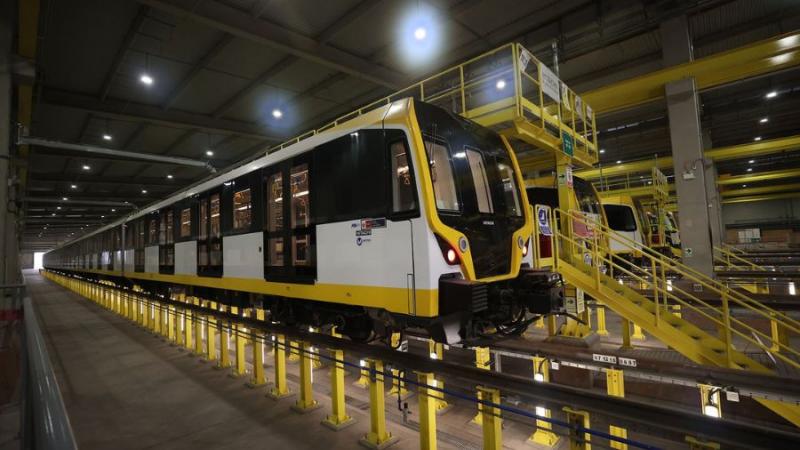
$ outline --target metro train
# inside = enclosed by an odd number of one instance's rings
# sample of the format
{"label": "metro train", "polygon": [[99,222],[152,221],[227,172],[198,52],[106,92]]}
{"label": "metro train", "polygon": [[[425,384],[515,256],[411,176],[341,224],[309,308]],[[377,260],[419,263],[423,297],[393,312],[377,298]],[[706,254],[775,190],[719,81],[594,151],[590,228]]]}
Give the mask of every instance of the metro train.
{"label": "metro train", "polygon": [[336,326],[338,331],[354,340],[367,341],[410,327],[426,329],[437,342],[453,343],[473,338],[521,333],[535,318],[562,310],[562,290],[556,274],[532,267],[531,246],[533,219],[520,170],[508,141],[497,133],[431,104],[409,98],[397,100],[200,183],[45,254],[44,268],[141,288],[158,295],[181,293],[241,307],[258,306],[268,309],[270,320],[294,326]]}

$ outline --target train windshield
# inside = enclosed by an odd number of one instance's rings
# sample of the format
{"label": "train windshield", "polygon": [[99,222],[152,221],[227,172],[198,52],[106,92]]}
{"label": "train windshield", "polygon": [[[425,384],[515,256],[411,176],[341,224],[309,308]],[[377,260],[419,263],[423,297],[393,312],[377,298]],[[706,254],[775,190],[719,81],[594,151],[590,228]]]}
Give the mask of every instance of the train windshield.
{"label": "train windshield", "polygon": [[435,106],[415,101],[415,110],[422,133],[430,171],[430,179],[439,216],[443,223],[466,234],[474,250],[473,255],[481,255],[474,263],[478,277],[509,273],[510,241],[512,233],[524,224],[521,197],[511,157],[501,138],[492,131]]}

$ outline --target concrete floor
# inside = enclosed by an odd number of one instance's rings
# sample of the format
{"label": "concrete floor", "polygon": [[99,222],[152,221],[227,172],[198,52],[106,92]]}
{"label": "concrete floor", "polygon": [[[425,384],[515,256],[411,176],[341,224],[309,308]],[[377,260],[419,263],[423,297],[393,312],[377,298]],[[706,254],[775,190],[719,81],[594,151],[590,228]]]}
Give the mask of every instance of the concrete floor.
{"label": "concrete floor", "polygon": [[[357,442],[369,428],[368,409],[351,407],[349,412],[358,422],[351,427],[335,433],[319,424],[330,409],[329,398],[319,394],[315,395],[323,407],[304,416],[291,411],[294,396],[277,402],[263,396],[265,389],[250,389],[244,386],[244,380],[231,378],[228,371],[217,370],[123,319],[30,271],[26,275],[29,291],[36,307],[79,447],[83,449],[131,449],[160,448],[181,449],[214,448],[236,449],[240,448],[349,449],[358,447]],[[390,423],[389,430],[400,439],[393,449],[418,449],[418,435],[413,429]],[[440,448],[459,448],[444,442],[440,442]],[[290,387],[297,391],[290,377]]]}

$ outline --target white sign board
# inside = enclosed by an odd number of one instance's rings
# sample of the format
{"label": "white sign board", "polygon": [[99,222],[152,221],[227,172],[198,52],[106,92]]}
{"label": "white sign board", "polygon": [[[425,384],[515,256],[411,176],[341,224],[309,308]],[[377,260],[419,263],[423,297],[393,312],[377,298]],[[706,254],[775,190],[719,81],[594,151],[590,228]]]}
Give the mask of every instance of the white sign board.
{"label": "white sign board", "polygon": [[[530,60],[532,59],[532,55],[526,50],[522,49],[519,56],[519,60],[520,72],[524,73]],[[543,64],[543,66],[542,65],[544,71],[545,68]]]}
{"label": "white sign board", "polygon": [[557,76],[545,65],[541,63],[541,84],[543,93],[557,102],[561,102],[560,87],[561,83]]}
{"label": "white sign board", "polygon": [[552,230],[550,224],[550,207],[545,205],[536,205],[536,214],[539,231],[540,234],[548,236],[553,236]]}

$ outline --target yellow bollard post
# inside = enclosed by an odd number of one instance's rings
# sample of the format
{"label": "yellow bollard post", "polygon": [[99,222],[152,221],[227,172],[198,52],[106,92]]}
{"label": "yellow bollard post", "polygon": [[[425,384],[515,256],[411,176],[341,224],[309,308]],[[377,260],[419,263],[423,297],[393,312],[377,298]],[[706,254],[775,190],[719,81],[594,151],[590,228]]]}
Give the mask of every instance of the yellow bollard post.
{"label": "yellow bollard post", "polygon": [[[435,342],[431,339],[428,340],[429,346],[430,358],[439,360],[443,359],[443,354],[444,348],[443,344]],[[449,410],[451,405],[448,404],[444,397],[444,393],[440,390],[437,394],[436,407],[437,414],[442,414]],[[444,390],[444,382],[440,379],[434,379],[434,387],[438,387],[439,389]]]}
{"label": "yellow bollard post", "polygon": [[369,386],[369,371],[367,367],[367,362],[363,359],[359,361],[360,371],[360,375],[357,381],[353,383],[354,386],[359,387],[365,389]]}
{"label": "yellow bollard post", "polygon": [[642,329],[638,324],[634,323],[633,326],[633,332],[631,336],[634,340],[635,339],[642,341],[646,340],[646,336],[644,334]]}
{"label": "yellow bollard post", "polygon": [[606,307],[598,302],[596,314],[597,318],[597,334],[601,336],[608,336],[609,334],[606,323]]}
{"label": "yellow bollard post", "polygon": [[300,389],[296,403],[292,407],[293,410],[300,413],[306,413],[317,409],[322,406],[313,398],[313,385],[312,348],[309,342],[303,341],[300,352]]}
{"label": "yellow bollard post", "polygon": [[501,416],[500,409],[494,405],[499,405],[500,401],[500,393],[497,389],[480,386],[477,388],[481,393],[482,400],[492,404],[484,404],[482,410],[483,450],[502,450],[502,437]]}
{"label": "yellow bollard post", "polygon": [[300,361],[300,355],[297,350],[301,347],[296,341],[289,341],[289,352],[287,360],[291,363],[296,363]]}
{"label": "yellow bollard post", "polygon": [[[398,395],[402,398],[407,398],[409,394],[404,381],[400,379],[400,370],[392,368],[391,372],[393,376],[391,387],[388,394],[390,396],[396,396]],[[391,347],[400,351],[404,351],[400,349],[401,343],[401,333],[397,332],[391,334],[390,341]]]}
{"label": "yellow bollard post", "polygon": [[176,315],[176,309],[172,306],[168,306],[166,311],[167,317],[167,325],[168,339],[171,343],[175,343],[177,339],[177,335],[176,328],[177,324]]}
{"label": "yellow bollard post", "polygon": [[[537,444],[548,447],[554,447],[558,444],[559,438],[552,430],[552,425],[549,421],[536,419],[536,424],[537,430],[528,438],[528,442]],[[536,382],[545,383],[550,382],[550,369],[549,362],[546,357],[534,356],[532,360],[534,379]],[[535,411],[537,416],[547,419],[551,418],[551,411],[547,408],[543,406],[536,406]]]}
{"label": "yellow bollard post", "polygon": [[[218,364],[214,367],[221,369],[225,369],[231,367],[232,363],[230,359],[230,336],[232,324],[229,322],[218,323],[220,334],[220,356]],[[224,305],[220,305],[220,311],[227,311],[228,307]]]}
{"label": "yellow bollard post", "polygon": [[[193,355],[202,356],[205,354],[204,331],[204,323],[203,316],[197,313],[194,313],[194,348]],[[203,306],[204,301],[196,297],[195,296],[194,301],[195,306]]]}
{"label": "yellow bollard post", "polygon": [[284,335],[273,336],[274,358],[275,374],[275,380],[274,385],[270,390],[267,395],[269,397],[276,400],[287,397],[291,395],[291,391],[288,389],[286,381],[286,341]]}
{"label": "yellow bollard post", "polygon": [[[205,360],[212,362],[217,359],[216,330],[217,321],[214,316],[208,315],[206,321],[206,353]],[[216,302],[209,302],[209,307],[216,310],[217,307]]]}
{"label": "yellow bollard post", "polygon": [[[330,373],[331,379],[331,398],[332,412],[322,422],[323,425],[335,431],[343,429],[355,423],[354,419],[346,413],[344,378],[344,355],[342,350],[330,349],[333,360]],[[335,328],[332,334],[336,336]]]}
{"label": "yellow bollard post", "polygon": [[590,425],[589,413],[581,410],[574,410],[568,407],[563,407],[562,409],[567,415],[567,422],[570,424],[569,433],[570,444],[568,449],[573,450],[591,450],[590,439],[590,435],[583,430],[589,429]]}
{"label": "yellow bollard post", "polygon": [[[194,322],[192,312],[187,308],[183,309],[184,322],[184,326],[183,328],[184,332],[183,343],[185,348],[191,352],[193,348],[194,326]],[[193,301],[193,297],[185,297],[185,303],[190,303]]]}
{"label": "yellow bollard post", "polygon": [[[489,347],[475,347],[475,363],[477,368],[484,370],[489,370],[490,368],[491,353]],[[476,416],[472,419],[471,423],[478,425],[482,425],[482,421],[483,413],[482,415],[483,404],[478,401],[477,407],[478,411]],[[478,400],[482,400],[482,391],[478,390],[477,393]]]}
{"label": "yellow bollard post", "polygon": [[[621,397],[625,397],[624,388],[624,376],[622,370],[614,369],[608,368],[610,369],[606,369],[607,392],[610,396]],[[625,439],[627,438],[627,429],[611,425],[609,425],[609,434]],[[620,450],[628,450],[628,445],[627,444],[611,440],[610,444],[612,448]]]}
{"label": "yellow bollard post", "polygon": [[633,347],[631,340],[631,323],[629,320],[622,318],[621,321],[621,331],[620,331],[622,339],[622,344],[621,349],[632,349]]}
{"label": "yellow bollard post", "polygon": [[[249,331],[244,325],[236,324],[232,325],[232,329],[235,334],[234,340],[235,346],[235,364],[233,372],[231,374],[232,377],[238,377],[246,375],[247,371],[246,364],[246,358],[245,347],[247,340],[247,335]],[[240,310],[236,307],[231,307],[232,313],[238,315]],[[246,318],[246,311],[242,311],[242,316]]]}
{"label": "yellow bollard post", "polygon": [[363,446],[373,449],[383,449],[396,442],[397,438],[387,431],[386,427],[384,393],[384,366],[382,362],[377,360],[368,359],[367,364],[369,371],[370,423],[370,432],[365,435],[359,442]]}
{"label": "yellow bollard post", "polygon": [[417,373],[419,385],[418,391],[419,411],[420,416],[419,421],[420,450],[437,450],[436,420],[435,401],[434,392],[428,387],[432,386],[434,379],[433,373]]}
{"label": "yellow bollard post", "polygon": [[690,436],[686,436],[685,440],[689,445],[689,450],[720,450],[720,445],[715,442],[707,441]]}
{"label": "yellow bollard post", "polygon": [[[252,329],[252,337],[253,371],[253,375],[247,385],[247,386],[252,388],[261,386],[267,383],[264,366],[264,335]],[[259,308],[254,308],[254,314],[255,318],[260,321],[264,321],[264,310]]]}

